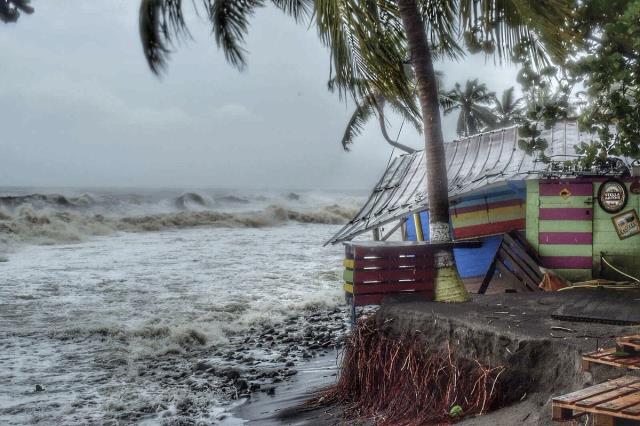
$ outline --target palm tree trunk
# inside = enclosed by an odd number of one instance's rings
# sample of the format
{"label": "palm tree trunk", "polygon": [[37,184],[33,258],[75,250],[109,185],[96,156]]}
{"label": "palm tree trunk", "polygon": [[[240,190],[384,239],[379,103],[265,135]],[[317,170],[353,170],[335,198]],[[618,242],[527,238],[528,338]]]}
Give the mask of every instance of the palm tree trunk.
{"label": "palm tree trunk", "polygon": [[[408,41],[409,52],[416,79],[424,127],[428,200],[429,208],[430,242],[450,242],[448,186],[446,163],[435,72],[433,66],[431,51],[427,40],[426,29],[418,8],[416,0],[398,0],[399,11]],[[452,250],[446,250],[436,254],[436,300],[453,302],[458,301],[467,301],[469,297],[459,276],[456,268]]]}

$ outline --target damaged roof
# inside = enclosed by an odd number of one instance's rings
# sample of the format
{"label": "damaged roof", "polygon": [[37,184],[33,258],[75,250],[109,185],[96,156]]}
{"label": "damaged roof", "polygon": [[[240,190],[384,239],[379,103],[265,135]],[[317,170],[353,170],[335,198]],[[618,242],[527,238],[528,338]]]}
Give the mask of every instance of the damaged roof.
{"label": "damaged roof", "polygon": [[[450,198],[480,191],[488,186],[515,180],[532,179],[548,171],[549,165],[541,161],[535,155],[529,155],[518,146],[518,128],[513,127],[483,133],[449,143],[445,143],[445,150]],[[394,158],[375,187],[368,200],[354,218],[329,240],[325,244],[334,244],[352,239],[362,233],[407,216],[412,213],[427,210],[426,177],[425,154],[423,150],[411,154],[407,154]],[[583,143],[589,143],[595,138],[591,134],[579,131],[577,121],[564,121],[547,130],[543,130],[541,136],[549,143],[545,154],[554,161],[563,161],[577,158],[575,147]]]}

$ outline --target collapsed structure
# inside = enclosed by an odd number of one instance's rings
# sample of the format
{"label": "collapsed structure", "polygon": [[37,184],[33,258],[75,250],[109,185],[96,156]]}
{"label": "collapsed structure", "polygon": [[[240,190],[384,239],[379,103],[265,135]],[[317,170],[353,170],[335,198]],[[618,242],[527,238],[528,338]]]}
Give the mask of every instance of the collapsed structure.
{"label": "collapsed structure", "polygon": [[[484,133],[445,144],[450,202],[450,222],[454,240],[481,239],[481,247],[454,248],[459,272],[463,278],[484,277],[495,267],[495,261],[506,234],[525,239],[540,265],[571,281],[582,281],[600,277],[621,280],[640,273],[640,224],[637,211],[640,207],[640,178],[632,162],[625,158],[611,158],[601,161],[594,168],[582,169],[576,166],[576,147],[592,143],[596,136],[580,130],[576,121],[564,121],[543,132],[541,136],[549,143],[544,155],[551,161],[541,161],[538,154],[529,154],[519,146],[518,128],[514,127]],[[354,218],[327,242],[333,244],[349,241],[369,230],[384,240],[399,229],[403,240],[429,239],[425,156],[424,151],[398,156],[389,165],[364,205]],[[507,269],[517,274],[518,263],[508,259],[503,262]]]}

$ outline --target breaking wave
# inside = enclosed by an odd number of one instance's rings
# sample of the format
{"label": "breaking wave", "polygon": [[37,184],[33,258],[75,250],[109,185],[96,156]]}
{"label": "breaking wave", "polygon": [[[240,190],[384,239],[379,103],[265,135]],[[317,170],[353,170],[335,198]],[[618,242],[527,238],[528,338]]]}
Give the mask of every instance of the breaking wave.
{"label": "breaking wave", "polygon": [[[255,228],[279,226],[292,222],[306,224],[344,224],[355,215],[357,209],[335,204],[302,203],[300,195],[285,194],[278,200],[265,198],[266,202],[250,201],[248,197],[231,195],[212,197],[192,192],[187,192],[172,199],[153,200],[135,204],[102,200],[87,194],[76,197],[60,195],[35,194],[0,197],[0,245],[16,243],[55,244],[81,241],[88,237],[106,235],[116,232],[145,232],[200,227]],[[222,203],[247,205],[243,210],[225,210]],[[268,204],[269,200],[277,202]]]}

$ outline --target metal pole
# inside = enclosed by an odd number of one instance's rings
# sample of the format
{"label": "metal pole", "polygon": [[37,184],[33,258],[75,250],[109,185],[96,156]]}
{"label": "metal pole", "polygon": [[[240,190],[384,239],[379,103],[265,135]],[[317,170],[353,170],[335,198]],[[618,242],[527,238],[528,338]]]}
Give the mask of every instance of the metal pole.
{"label": "metal pole", "polygon": [[424,237],[422,228],[422,224],[420,216],[420,213],[414,213],[413,216],[415,226],[416,234],[416,240],[419,241],[424,241]]}

